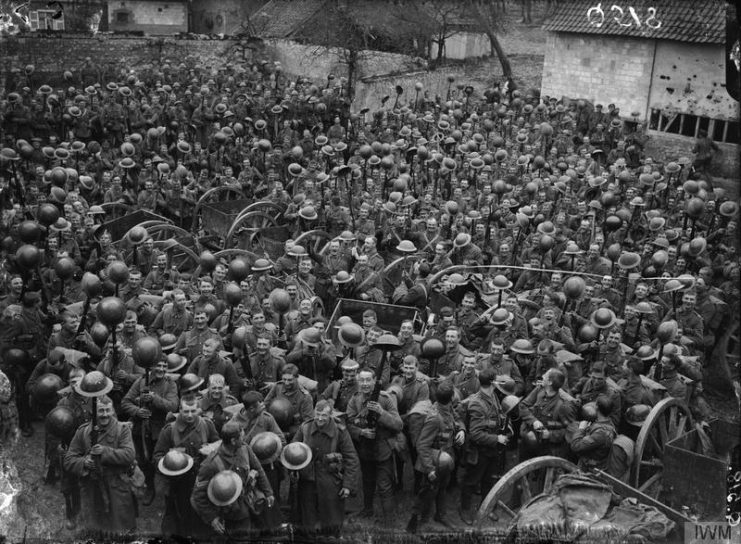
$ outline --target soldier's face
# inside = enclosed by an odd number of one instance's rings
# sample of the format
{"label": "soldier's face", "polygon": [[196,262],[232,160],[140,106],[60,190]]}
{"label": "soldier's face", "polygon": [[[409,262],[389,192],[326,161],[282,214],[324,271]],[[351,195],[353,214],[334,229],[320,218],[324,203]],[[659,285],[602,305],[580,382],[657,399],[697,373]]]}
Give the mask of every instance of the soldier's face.
{"label": "soldier's face", "polygon": [[696,301],[696,296],[693,294],[685,294],[682,298],[682,302],[684,307],[688,309],[692,309],[695,307]]}
{"label": "soldier's face", "polygon": [[266,338],[258,338],[256,344],[256,348],[259,353],[267,353],[270,347],[270,341]]}
{"label": "soldier's face", "polygon": [[180,414],[184,422],[189,424],[194,422],[198,413],[199,408],[196,402],[191,403],[187,403],[183,402],[180,407]]}
{"label": "soldier's face", "polygon": [[402,366],[402,372],[404,377],[408,380],[412,379],[416,376],[417,366],[412,363],[404,363]]}
{"label": "soldier's face", "polygon": [[206,313],[204,312],[198,312],[194,317],[194,323],[195,323],[197,327],[202,328],[206,326],[208,322],[208,318]]}
{"label": "soldier's face", "polygon": [[289,391],[293,391],[296,387],[297,383],[297,377],[292,374],[287,373],[282,375],[282,380],[285,390]]}
{"label": "soldier's face", "polygon": [[445,336],[445,340],[446,344],[449,348],[453,348],[457,347],[458,343],[458,333],[455,331],[447,331]]}
{"label": "soldier's face", "polygon": [[332,408],[328,406],[322,410],[315,409],[314,414],[314,418],[316,425],[320,428],[324,427],[330,420],[332,412]]}
{"label": "soldier's face", "polygon": [[209,386],[209,396],[213,399],[220,399],[223,395],[225,388],[223,384],[219,383],[214,383]]}
{"label": "soldier's face", "polygon": [[366,395],[371,393],[375,385],[375,379],[371,373],[367,372],[361,372],[358,377],[358,381],[359,389],[362,393]]}
{"label": "soldier's face", "polygon": [[217,343],[211,340],[207,340],[203,345],[202,350],[202,354],[204,358],[209,358],[215,354],[217,347]]}
{"label": "soldier's face", "polygon": [[110,423],[114,413],[113,404],[109,403],[102,404],[98,401],[96,414],[98,424],[103,427],[107,427],[109,423]]}
{"label": "soldier's face", "polygon": [[607,345],[614,348],[620,344],[621,336],[619,333],[610,333],[608,336],[607,341]]}
{"label": "soldier's face", "polygon": [[266,321],[265,315],[262,313],[255,313],[252,318],[252,322],[253,326],[257,326],[258,328],[262,328],[264,325]]}
{"label": "soldier's face", "polygon": [[400,337],[405,339],[411,337],[413,331],[413,327],[411,323],[407,322],[403,322],[400,328]]}

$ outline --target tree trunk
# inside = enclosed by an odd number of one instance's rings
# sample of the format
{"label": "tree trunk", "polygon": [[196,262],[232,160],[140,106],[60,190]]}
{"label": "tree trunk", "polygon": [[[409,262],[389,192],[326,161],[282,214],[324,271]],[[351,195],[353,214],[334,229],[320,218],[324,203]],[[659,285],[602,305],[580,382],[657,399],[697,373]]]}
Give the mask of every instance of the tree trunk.
{"label": "tree trunk", "polygon": [[504,78],[512,78],[512,69],[508,58],[496,36],[492,31],[487,29],[486,32],[488,38],[490,42],[491,53],[492,55],[496,54],[499,59],[501,65]]}

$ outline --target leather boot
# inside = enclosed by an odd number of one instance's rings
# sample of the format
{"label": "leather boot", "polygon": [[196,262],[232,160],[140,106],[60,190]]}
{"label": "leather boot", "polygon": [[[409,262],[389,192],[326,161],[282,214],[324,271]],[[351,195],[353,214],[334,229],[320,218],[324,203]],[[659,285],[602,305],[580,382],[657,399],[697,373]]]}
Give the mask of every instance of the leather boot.
{"label": "leather boot", "polygon": [[406,527],[406,531],[412,534],[416,533],[418,529],[418,522],[419,524],[418,516],[417,514],[413,514],[410,519]]}

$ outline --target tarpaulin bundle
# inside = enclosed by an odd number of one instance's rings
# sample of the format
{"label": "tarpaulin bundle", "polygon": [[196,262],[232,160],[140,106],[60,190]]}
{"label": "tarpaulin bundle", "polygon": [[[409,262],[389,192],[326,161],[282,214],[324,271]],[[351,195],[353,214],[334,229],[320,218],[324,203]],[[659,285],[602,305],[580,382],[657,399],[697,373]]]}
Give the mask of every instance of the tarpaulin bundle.
{"label": "tarpaulin bundle", "polygon": [[593,542],[598,539],[605,542],[619,541],[628,537],[640,537],[655,541],[665,539],[674,527],[674,522],[655,508],[639,503],[633,498],[624,499],[614,494],[611,488],[581,471],[560,476],[548,492],[535,496],[520,510],[511,527],[517,534],[518,542],[539,542],[545,539],[557,542]]}

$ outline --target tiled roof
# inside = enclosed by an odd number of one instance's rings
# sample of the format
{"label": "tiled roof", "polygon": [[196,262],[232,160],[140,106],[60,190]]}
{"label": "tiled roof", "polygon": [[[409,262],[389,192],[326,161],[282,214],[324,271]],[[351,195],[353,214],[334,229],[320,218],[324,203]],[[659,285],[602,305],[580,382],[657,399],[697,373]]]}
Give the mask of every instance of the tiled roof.
{"label": "tiled roof", "polygon": [[252,16],[253,23],[259,36],[265,38],[288,38],[305,22],[321,9],[324,4],[325,0],[304,0],[300,1],[280,0],[271,0]]}
{"label": "tiled roof", "polygon": [[[594,0],[570,0],[565,2],[560,2],[556,14],[542,27],[547,31],[647,38],[679,41],[693,43],[725,43],[726,29],[725,17],[726,7],[724,0],[634,0],[624,3],[602,2]],[[633,6],[640,25],[640,27],[629,11],[629,6]],[[623,9],[622,19],[618,9],[611,10],[613,4]],[[655,15],[651,20],[649,8],[655,9]],[[604,14],[604,19],[597,8],[598,4]],[[624,26],[617,24],[616,17]]]}

